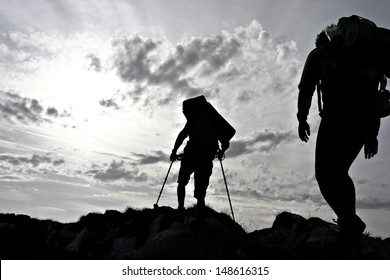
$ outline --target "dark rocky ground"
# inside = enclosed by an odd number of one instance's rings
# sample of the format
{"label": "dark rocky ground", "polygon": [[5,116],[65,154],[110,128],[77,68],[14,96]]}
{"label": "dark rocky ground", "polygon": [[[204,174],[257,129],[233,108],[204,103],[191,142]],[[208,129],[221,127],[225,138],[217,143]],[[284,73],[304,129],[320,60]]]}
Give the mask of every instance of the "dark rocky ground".
{"label": "dark rocky ground", "polygon": [[91,213],[81,217],[78,222],[65,224],[49,220],[38,220],[25,215],[0,214],[0,258],[5,259],[245,259],[269,259],[274,260],[307,259],[390,259],[390,238],[384,239],[372,237],[364,234],[356,244],[345,246],[336,245],[338,233],[338,226],[315,217],[307,219],[295,214],[284,212],[277,216],[272,227],[254,231],[248,233],[228,216],[208,208],[204,220],[197,220],[194,208],[187,209],[184,221],[180,222],[177,210],[169,207],[161,207],[156,209],[135,210],[130,208],[124,212],[109,210],[103,214]]}

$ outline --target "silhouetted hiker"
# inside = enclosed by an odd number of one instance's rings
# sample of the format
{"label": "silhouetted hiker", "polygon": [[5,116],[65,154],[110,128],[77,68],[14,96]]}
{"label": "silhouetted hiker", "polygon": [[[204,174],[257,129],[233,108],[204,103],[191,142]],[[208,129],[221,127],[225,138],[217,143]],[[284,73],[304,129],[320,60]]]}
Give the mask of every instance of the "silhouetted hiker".
{"label": "silhouetted hiker", "polygon": [[[378,150],[378,142],[377,137],[380,125],[380,118],[374,108],[374,100],[381,80],[390,73],[379,56],[384,54],[389,57],[385,48],[381,49],[378,45],[367,43],[361,37],[363,25],[372,23],[356,16],[352,16],[348,18],[341,18],[337,25],[331,25],[317,36],[316,47],[308,56],[304,68],[299,86],[298,107],[297,117],[299,122],[298,134],[301,140],[307,142],[311,133],[307,118],[313,94],[317,85],[322,93],[323,110],[320,105],[320,111],[321,121],[317,137],[315,156],[315,173],[322,195],[338,217],[337,221],[340,228],[340,237],[346,239],[357,239],[365,229],[366,225],[356,214],[356,197],[354,184],[348,173],[352,164],[363,147],[365,158],[369,159],[376,155]],[[360,33],[359,36],[351,37],[357,29]],[[361,38],[362,46],[356,41]],[[379,49],[384,52],[378,54]]]}
{"label": "silhouetted hiker", "polygon": [[[189,181],[192,173],[194,173],[194,196],[197,200],[197,215],[202,216],[205,206],[205,197],[213,167],[213,161],[216,156],[220,159],[224,156],[224,152],[229,148],[229,142],[235,133],[235,131],[217,112],[206,100],[203,95],[183,101],[183,113],[187,119],[187,121],[183,129],[178,135],[173,148],[170,158],[171,162],[177,160],[177,151],[187,137],[190,137],[184,149],[184,154],[181,160],[181,165],[178,178],[177,197],[178,195],[178,210],[184,215],[185,188]],[[221,149],[219,149],[219,140],[221,143]]]}

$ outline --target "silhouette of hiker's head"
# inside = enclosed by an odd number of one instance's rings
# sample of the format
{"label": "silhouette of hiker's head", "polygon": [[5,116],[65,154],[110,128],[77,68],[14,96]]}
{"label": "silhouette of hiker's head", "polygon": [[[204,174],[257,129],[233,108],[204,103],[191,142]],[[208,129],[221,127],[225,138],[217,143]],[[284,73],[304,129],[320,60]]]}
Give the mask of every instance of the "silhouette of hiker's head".
{"label": "silhouette of hiker's head", "polygon": [[319,47],[327,44],[330,43],[330,40],[327,35],[325,31],[323,31],[317,35],[316,42],[315,41],[316,47]]}
{"label": "silhouette of hiker's head", "polygon": [[328,26],[324,30],[326,34],[330,40],[331,40],[335,37],[341,34],[340,33],[338,26],[336,24],[332,24]]}
{"label": "silhouette of hiker's head", "polygon": [[185,108],[184,103],[183,106],[183,113],[185,116],[187,120],[191,119],[195,116],[196,112],[193,108],[189,107]]}

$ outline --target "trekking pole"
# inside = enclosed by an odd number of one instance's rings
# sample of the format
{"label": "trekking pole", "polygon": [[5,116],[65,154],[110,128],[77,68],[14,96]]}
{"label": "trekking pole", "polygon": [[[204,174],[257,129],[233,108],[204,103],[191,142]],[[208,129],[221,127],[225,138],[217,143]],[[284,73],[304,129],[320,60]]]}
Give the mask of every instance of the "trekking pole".
{"label": "trekking pole", "polygon": [[235,219],[232,205],[229,192],[226,179],[224,170],[222,162],[222,159],[220,159],[220,163],[223,176],[223,177],[225,184],[228,198],[229,202],[232,215],[234,222],[235,220]]}
{"label": "trekking pole", "polygon": [[158,208],[158,203],[164,188],[166,182],[172,166],[173,162],[172,160],[171,162],[167,173],[163,184],[159,194],[158,198],[156,202],[153,206],[154,208]]}

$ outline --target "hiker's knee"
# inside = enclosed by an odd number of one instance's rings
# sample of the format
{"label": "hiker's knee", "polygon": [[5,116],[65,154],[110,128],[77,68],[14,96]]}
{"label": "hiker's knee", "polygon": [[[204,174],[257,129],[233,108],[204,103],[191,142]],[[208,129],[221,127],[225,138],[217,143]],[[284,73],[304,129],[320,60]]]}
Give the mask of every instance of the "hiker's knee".
{"label": "hiker's knee", "polygon": [[185,176],[181,177],[179,176],[177,183],[178,183],[178,188],[183,188],[189,183],[190,177],[183,177]]}
{"label": "hiker's knee", "polygon": [[332,174],[331,176],[332,170],[327,168],[328,169],[320,168],[316,166],[315,171],[315,175],[317,182],[321,185],[323,183],[324,183],[328,182],[331,177],[332,179]]}
{"label": "hiker's knee", "polygon": [[203,177],[201,174],[199,177],[199,175],[195,177],[194,192],[194,197],[198,199],[204,198],[206,195],[206,191],[209,185],[209,178],[208,174],[203,174]]}
{"label": "hiker's knee", "polygon": [[[206,193],[206,191],[209,185],[209,181],[210,177],[207,175],[203,176],[197,176],[196,175],[194,184],[195,190],[195,197],[204,197]],[[196,195],[197,194],[199,195]]]}
{"label": "hiker's knee", "polygon": [[179,186],[183,186],[185,187],[189,182],[191,175],[192,171],[187,168],[181,168],[179,171],[178,179],[177,182]]}

